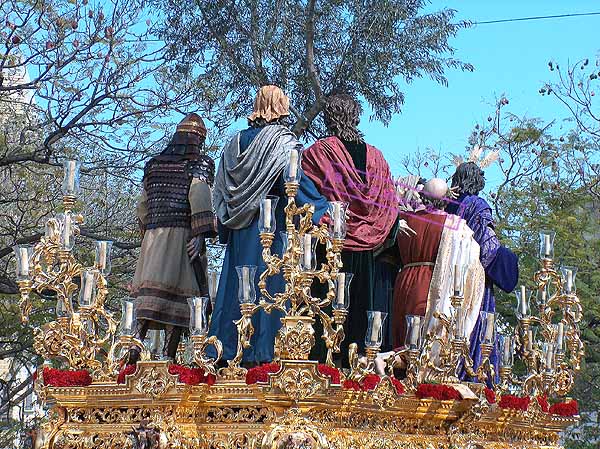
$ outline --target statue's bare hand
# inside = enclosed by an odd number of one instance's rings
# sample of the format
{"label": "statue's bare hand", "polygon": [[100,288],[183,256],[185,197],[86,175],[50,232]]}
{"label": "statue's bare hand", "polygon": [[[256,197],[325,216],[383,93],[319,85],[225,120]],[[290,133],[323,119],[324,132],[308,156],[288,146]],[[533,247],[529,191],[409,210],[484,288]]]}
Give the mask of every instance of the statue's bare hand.
{"label": "statue's bare hand", "polygon": [[405,220],[399,220],[399,227],[398,231],[404,234],[405,235],[417,235],[416,231],[413,230],[408,224]]}
{"label": "statue's bare hand", "polygon": [[191,263],[192,262],[199,256],[202,245],[202,238],[200,237],[194,237],[188,242],[187,247],[187,251],[190,258]]}
{"label": "statue's bare hand", "polygon": [[453,186],[455,187],[451,187],[447,192],[447,197],[452,200],[453,200],[457,199],[459,195],[459,191],[460,187],[458,186]]}

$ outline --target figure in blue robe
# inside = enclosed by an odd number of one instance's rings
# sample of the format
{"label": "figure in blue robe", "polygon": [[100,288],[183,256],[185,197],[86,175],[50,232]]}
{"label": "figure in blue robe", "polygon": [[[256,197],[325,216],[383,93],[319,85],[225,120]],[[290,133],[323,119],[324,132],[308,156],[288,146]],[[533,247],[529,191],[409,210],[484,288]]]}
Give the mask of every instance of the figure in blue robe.
{"label": "figure in blue robe", "polygon": [[[452,201],[446,208],[447,212],[461,216],[474,233],[474,238],[480,246],[480,260],[486,275],[484,295],[482,302],[481,311],[495,313],[496,309],[494,290],[495,286],[509,293],[516,287],[519,275],[518,264],[518,258],[512,251],[501,244],[494,231],[494,222],[490,205],[478,195],[485,185],[484,171],[475,162],[466,162],[459,166],[452,178],[452,187],[458,187],[460,194],[456,201]],[[471,335],[470,348],[470,354],[476,368],[481,364],[481,334],[482,328],[481,317],[479,317]],[[498,377],[498,342],[496,341],[490,357],[492,363],[496,370],[496,381]],[[464,371],[461,378],[470,380]]]}

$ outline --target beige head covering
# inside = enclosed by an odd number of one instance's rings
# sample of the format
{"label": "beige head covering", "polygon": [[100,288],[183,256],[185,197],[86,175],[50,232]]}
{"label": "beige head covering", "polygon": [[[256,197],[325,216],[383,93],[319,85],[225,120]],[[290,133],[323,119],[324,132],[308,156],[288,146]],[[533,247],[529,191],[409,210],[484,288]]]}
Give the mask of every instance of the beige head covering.
{"label": "beige head covering", "polygon": [[425,184],[422,191],[425,195],[431,198],[438,199],[443,199],[447,195],[448,191],[448,186],[445,180],[438,178],[433,178],[428,181]]}
{"label": "beige head covering", "polygon": [[253,113],[247,118],[251,121],[261,118],[268,122],[275,120],[281,117],[289,115],[289,99],[281,89],[274,85],[268,85],[261,87],[255,99]]}

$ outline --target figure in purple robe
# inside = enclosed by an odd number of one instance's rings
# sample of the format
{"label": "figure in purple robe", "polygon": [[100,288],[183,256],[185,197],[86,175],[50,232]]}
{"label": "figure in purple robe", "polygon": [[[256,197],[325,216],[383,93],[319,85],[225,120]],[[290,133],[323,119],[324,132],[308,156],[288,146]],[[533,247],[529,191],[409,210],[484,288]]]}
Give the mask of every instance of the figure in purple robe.
{"label": "figure in purple robe", "polygon": [[[495,313],[496,308],[494,292],[494,285],[509,293],[516,287],[519,275],[518,266],[518,258],[512,251],[501,244],[494,230],[494,222],[490,205],[477,194],[485,187],[485,178],[483,170],[474,162],[464,162],[458,166],[452,178],[452,187],[458,187],[459,197],[447,206],[447,212],[461,216],[474,233],[474,238],[480,246],[480,260],[486,275],[486,281],[481,311]],[[480,316],[471,335],[470,354],[473,360],[475,369],[481,364],[481,343],[480,336],[482,323]],[[496,371],[496,380],[498,376],[498,345],[496,341],[490,357],[492,363]],[[470,380],[468,376],[463,372],[461,378]]]}

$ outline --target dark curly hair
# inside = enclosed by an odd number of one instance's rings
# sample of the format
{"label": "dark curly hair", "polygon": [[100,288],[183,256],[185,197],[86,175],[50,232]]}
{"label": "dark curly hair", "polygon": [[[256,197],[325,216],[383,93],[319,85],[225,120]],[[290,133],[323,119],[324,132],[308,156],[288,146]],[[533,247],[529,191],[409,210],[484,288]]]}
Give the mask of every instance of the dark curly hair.
{"label": "dark curly hair", "polygon": [[452,187],[458,186],[461,194],[477,195],[485,186],[485,175],[483,170],[474,162],[464,162],[459,165],[452,177]]}
{"label": "dark curly hair", "polygon": [[362,108],[359,102],[350,95],[342,93],[329,95],[325,102],[323,113],[325,125],[331,134],[343,140],[351,142],[363,142],[363,135],[357,128],[360,121],[360,116],[362,112]]}

